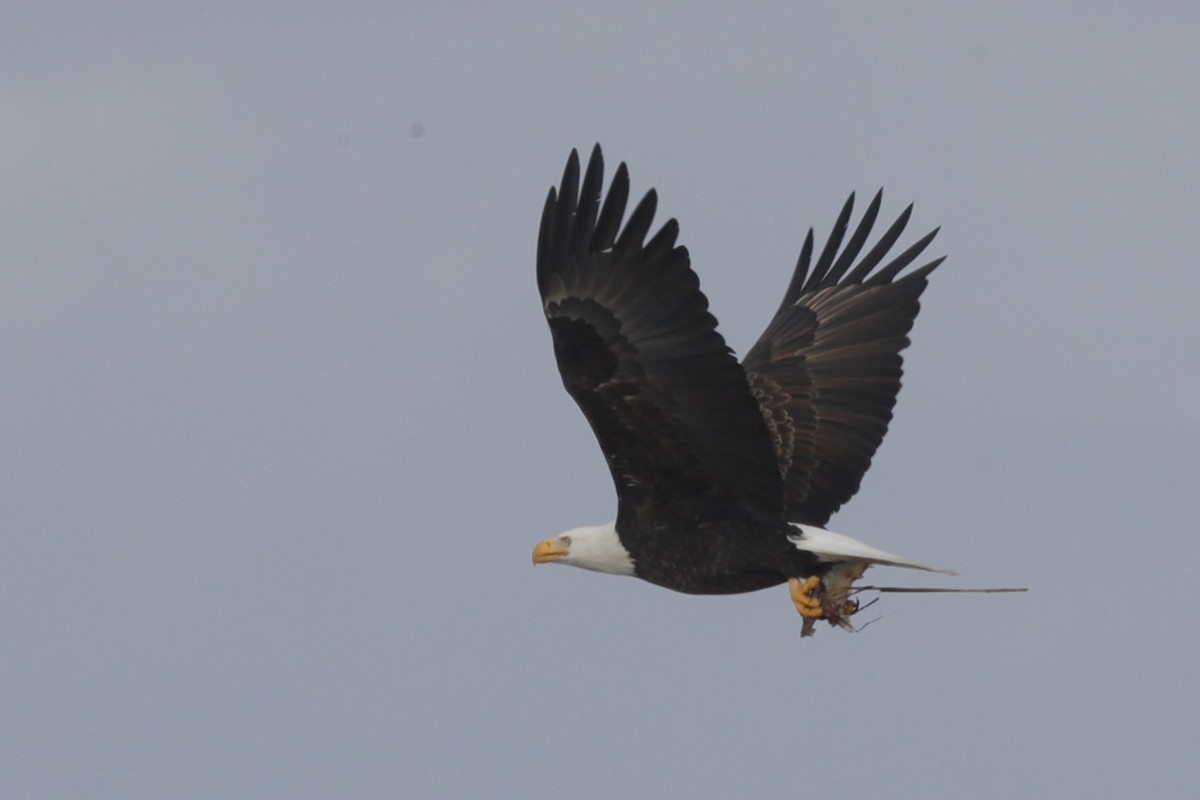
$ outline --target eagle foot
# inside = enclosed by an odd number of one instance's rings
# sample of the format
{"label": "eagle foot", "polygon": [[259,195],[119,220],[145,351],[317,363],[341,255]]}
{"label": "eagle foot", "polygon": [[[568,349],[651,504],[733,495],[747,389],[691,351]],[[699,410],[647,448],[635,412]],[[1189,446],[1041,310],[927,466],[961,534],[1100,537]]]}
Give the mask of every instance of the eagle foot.
{"label": "eagle foot", "polygon": [[802,581],[797,578],[789,578],[789,589],[792,600],[798,612],[806,619],[813,619],[818,620],[824,618],[825,614],[822,604],[823,588],[821,578],[815,574]]}
{"label": "eagle foot", "polygon": [[789,578],[789,589],[792,601],[804,620],[801,633],[802,637],[814,635],[816,622],[826,620],[831,626],[853,631],[854,629],[849,620],[860,608],[858,600],[847,596],[848,592],[829,592],[820,576],[813,575],[803,580],[796,578]]}

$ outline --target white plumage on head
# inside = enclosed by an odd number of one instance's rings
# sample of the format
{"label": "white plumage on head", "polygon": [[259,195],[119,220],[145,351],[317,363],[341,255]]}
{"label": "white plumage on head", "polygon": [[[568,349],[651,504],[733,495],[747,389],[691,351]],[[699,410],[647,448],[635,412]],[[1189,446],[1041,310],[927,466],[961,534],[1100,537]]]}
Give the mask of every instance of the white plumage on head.
{"label": "white plumage on head", "polygon": [[597,526],[585,526],[572,529],[548,541],[556,544],[562,553],[552,561],[608,574],[634,575],[634,563],[629,553],[622,544],[616,530],[615,521]]}

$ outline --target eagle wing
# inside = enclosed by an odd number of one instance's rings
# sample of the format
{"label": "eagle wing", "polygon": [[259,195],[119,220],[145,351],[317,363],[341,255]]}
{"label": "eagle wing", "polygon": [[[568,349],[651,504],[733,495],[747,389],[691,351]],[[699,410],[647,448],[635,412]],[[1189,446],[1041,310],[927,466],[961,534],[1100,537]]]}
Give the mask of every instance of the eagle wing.
{"label": "eagle wing", "polygon": [[911,204],[863,257],[859,257],[878,215],[882,192],[878,193],[842,249],[855,197],[849,197],[815,266],[811,265],[814,233],[809,229],[789,287],[777,312],[742,364],[769,429],[784,483],[785,511],[789,521],[823,526],[834,512],[856,493],[889,424],[903,374],[900,352],[909,345],[908,333],[919,310],[919,298],[927,284],[927,276],[942,262],[942,258],[900,275],[935,238],[936,229],[883,266],[879,266],[908,223]]}
{"label": "eagle wing", "polygon": [[663,515],[687,507],[692,514],[733,502],[779,517],[783,509],[782,480],[764,419],[748,388],[746,375],[718,332],[685,248],[676,244],[678,225],[672,218],[646,243],[656,208],[656,193],[651,189],[621,228],[629,192],[628,169],[620,164],[602,206],[603,160],[599,146],[595,147],[580,185],[578,153],[572,151],[558,191],[551,188],[542,214],[537,253],[537,280],[564,385],[588,419],[605,456],[622,504],[650,504]]}

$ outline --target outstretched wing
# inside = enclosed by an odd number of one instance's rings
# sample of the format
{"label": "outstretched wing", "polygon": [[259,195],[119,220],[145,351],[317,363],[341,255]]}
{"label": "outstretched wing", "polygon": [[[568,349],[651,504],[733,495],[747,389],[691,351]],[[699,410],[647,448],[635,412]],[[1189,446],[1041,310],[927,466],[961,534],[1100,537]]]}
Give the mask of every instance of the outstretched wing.
{"label": "outstretched wing", "polygon": [[684,247],[675,245],[679,226],[672,218],[646,243],[656,207],[656,193],[651,189],[620,229],[630,189],[626,167],[620,164],[602,206],[603,158],[597,145],[580,186],[578,153],[572,151],[558,192],[551,188],[543,211],[537,253],[538,284],[564,385],[589,421],[606,458],[622,503],[650,503],[664,513],[680,500],[742,503],[775,516],[782,512],[782,481],[764,421],[747,385],[745,373],[720,336]]}
{"label": "outstretched wing", "polygon": [[809,229],[792,280],[778,311],[742,364],[770,431],[784,481],[786,513],[789,521],[821,525],[859,489],[861,480],[885,434],[901,384],[902,360],[899,352],[909,345],[908,333],[919,310],[919,298],[927,284],[927,277],[944,259],[940,258],[900,276],[931,242],[938,230],[931,232],[883,266],[879,266],[905,228],[912,209],[911,204],[862,258],[858,258],[877,218],[882,192],[877,194],[842,250],[855,196],[850,195],[820,256],[810,272],[814,233]]}

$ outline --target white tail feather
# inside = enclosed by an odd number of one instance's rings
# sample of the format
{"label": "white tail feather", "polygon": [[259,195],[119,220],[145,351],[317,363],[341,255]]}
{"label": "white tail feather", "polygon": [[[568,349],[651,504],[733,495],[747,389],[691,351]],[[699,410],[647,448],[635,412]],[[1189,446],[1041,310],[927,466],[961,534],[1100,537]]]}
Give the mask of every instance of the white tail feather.
{"label": "white tail feather", "polygon": [[941,568],[885,552],[845,535],[813,526],[793,524],[798,533],[787,538],[799,549],[814,553],[822,561],[832,561],[855,560],[876,564],[916,569],[950,575],[958,574],[953,570]]}

